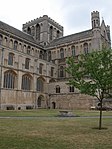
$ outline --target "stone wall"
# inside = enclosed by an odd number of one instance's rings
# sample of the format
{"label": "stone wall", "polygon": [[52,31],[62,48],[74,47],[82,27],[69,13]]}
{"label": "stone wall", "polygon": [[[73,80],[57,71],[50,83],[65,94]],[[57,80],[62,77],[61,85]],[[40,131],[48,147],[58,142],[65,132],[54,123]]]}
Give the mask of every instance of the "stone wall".
{"label": "stone wall", "polygon": [[[57,94],[51,95],[50,100],[50,106],[51,108],[64,109],[71,109],[69,110],[78,109],[90,109],[90,107],[95,105],[96,103],[96,99],[90,96],[84,95],[83,93],[83,95],[78,93],[74,94],[76,93],[66,94],[66,93],[64,94]],[[55,106],[54,108],[54,104],[55,102]]]}

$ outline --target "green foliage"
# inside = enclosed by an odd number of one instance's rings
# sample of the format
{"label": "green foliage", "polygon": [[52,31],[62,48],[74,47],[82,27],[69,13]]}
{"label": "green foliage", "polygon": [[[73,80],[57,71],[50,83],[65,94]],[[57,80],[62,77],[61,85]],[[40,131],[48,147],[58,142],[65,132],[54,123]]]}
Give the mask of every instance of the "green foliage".
{"label": "green foliage", "polygon": [[73,57],[71,57],[67,58],[66,62],[68,66],[67,66],[66,70],[71,76],[70,81],[69,79],[69,84],[74,86],[80,90],[80,92],[86,94],[97,97],[100,101],[101,100],[103,99],[105,95],[107,95],[112,88],[112,50],[110,49],[104,49],[101,51],[95,51],[91,53],[85,54],[87,55],[82,55],[78,58],[78,62],[76,63]]}

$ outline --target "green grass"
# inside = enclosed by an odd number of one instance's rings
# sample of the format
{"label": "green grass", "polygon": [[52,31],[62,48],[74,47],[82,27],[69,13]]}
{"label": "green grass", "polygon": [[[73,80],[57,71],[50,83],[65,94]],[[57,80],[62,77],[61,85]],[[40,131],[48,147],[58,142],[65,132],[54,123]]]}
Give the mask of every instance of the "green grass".
{"label": "green grass", "polygon": [[[64,118],[52,117],[58,114],[59,114],[59,110],[37,110],[33,111],[0,111],[0,116],[35,116],[35,117],[31,119],[27,119],[6,118],[1,118],[0,121],[0,149],[111,149],[112,147],[112,119],[110,118],[111,119],[104,118],[103,121],[103,127],[108,128],[106,129],[101,129],[103,130],[94,129],[99,126],[98,125],[98,119],[96,118],[82,118],[78,117],[74,118]],[[80,111],[74,111],[74,114],[75,113],[82,116],[92,116],[99,115],[99,111]],[[112,115],[112,112],[105,112],[102,114],[107,115]],[[42,118],[38,118],[38,116],[41,116]]]}

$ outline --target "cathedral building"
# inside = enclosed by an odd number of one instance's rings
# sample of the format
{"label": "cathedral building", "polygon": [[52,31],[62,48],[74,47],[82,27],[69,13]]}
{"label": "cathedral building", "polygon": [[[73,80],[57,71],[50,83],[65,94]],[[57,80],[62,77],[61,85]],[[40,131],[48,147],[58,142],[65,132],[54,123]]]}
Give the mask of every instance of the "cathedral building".
{"label": "cathedral building", "polygon": [[93,11],[91,14],[91,28],[85,31],[66,36],[63,36],[63,27],[53,20],[46,15],[42,17],[32,20],[24,24],[23,25],[22,31],[19,30],[5,23],[0,21],[0,109],[11,110],[9,109],[19,110],[44,108],[48,108],[78,109],[87,109],[95,103],[95,99],[89,96],[80,94],[78,90],[72,86],[67,85],[69,74],[65,73],[66,61],[67,57],[73,56],[77,63],[77,59],[80,54],[85,53],[85,54],[94,50],[100,50],[104,47],[111,48],[110,31],[110,27],[104,23],[104,19],[100,24],[100,16],[98,11]]}

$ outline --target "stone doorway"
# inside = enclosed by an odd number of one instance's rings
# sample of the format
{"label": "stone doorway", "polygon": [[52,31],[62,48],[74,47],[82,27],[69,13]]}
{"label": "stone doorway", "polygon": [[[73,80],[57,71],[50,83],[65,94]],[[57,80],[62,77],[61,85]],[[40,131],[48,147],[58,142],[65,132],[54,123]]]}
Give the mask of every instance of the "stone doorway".
{"label": "stone doorway", "polygon": [[42,95],[40,95],[37,100],[37,107],[40,108],[42,107],[42,102],[44,98]]}
{"label": "stone doorway", "polygon": [[52,109],[55,109],[56,107],[56,103],[54,102],[52,102]]}

